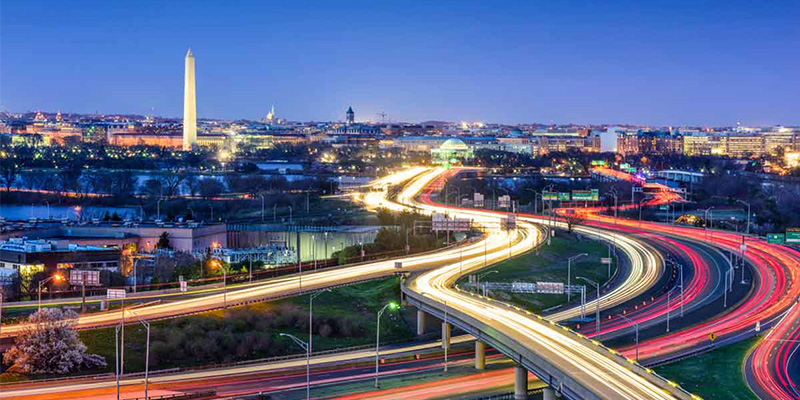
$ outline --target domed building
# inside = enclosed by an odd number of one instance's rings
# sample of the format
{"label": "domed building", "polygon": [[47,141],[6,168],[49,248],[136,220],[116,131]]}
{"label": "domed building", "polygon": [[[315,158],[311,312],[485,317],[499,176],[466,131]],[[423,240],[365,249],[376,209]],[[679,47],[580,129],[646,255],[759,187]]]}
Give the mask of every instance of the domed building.
{"label": "domed building", "polygon": [[433,162],[437,164],[445,164],[462,163],[465,161],[471,160],[474,156],[473,152],[464,141],[456,138],[450,138],[443,143],[437,148],[431,149],[431,157]]}

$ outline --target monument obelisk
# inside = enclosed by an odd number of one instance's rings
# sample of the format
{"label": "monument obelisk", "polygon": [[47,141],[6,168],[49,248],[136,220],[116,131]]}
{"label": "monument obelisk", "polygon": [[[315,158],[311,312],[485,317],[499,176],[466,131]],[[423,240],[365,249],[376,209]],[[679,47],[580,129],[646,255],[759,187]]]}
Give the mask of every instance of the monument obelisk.
{"label": "monument obelisk", "polygon": [[185,58],[185,74],[184,97],[183,132],[183,150],[192,150],[197,144],[196,138],[197,134],[196,107],[195,72],[195,59],[190,47]]}

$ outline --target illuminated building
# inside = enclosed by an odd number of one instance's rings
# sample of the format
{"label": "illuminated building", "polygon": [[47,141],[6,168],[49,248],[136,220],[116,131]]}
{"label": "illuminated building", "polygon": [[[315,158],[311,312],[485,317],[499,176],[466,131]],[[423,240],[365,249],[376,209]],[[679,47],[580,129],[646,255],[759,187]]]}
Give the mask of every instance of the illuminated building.
{"label": "illuminated building", "polygon": [[346,123],[349,124],[347,125],[354,124],[355,121],[354,112],[352,108],[350,106],[346,112]]}
{"label": "illuminated building", "polygon": [[684,142],[683,135],[676,133],[657,131],[638,131],[636,132],[620,132],[617,137],[617,153],[624,155],[649,154],[654,155],[681,154],[684,152]]}
{"label": "illuminated building", "polygon": [[432,160],[435,163],[445,164],[471,160],[474,156],[473,152],[463,140],[453,138],[448,139],[437,148],[430,149]]}
{"label": "illuminated building", "polygon": [[581,130],[577,131],[566,131],[536,132],[532,133],[531,139],[531,152],[536,155],[543,155],[552,152],[565,152],[569,151],[592,152],[599,152],[601,149],[601,139],[599,135],[591,133],[587,130]]}
{"label": "illuminated building", "polygon": [[184,98],[183,133],[183,150],[191,150],[197,144],[196,100],[195,79],[195,59],[190,48],[189,48],[185,58],[185,75]]}

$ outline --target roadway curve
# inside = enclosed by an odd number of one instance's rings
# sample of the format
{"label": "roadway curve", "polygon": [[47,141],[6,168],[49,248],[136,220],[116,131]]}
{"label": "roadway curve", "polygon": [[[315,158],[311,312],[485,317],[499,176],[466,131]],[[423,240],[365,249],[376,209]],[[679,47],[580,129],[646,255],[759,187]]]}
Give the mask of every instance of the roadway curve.
{"label": "roadway curve", "polygon": [[[483,259],[470,258],[461,263],[454,263],[429,271],[409,280],[403,288],[410,302],[440,317],[447,311],[450,321],[507,355],[559,390],[566,397],[576,399],[690,399],[692,395],[612,350],[604,347],[599,343],[526,311],[453,288],[454,283],[464,274],[483,268]],[[510,247],[509,252],[519,254],[527,251],[545,236],[536,226],[526,222],[518,222],[515,232],[519,239]],[[411,203],[414,195],[446,171],[435,168],[410,185],[412,189],[397,198],[402,203],[411,204],[427,211],[437,210],[441,208]],[[495,225],[499,222],[496,215],[477,211],[453,210],[453,214],[462,218],[470,218],[478,224]],[[495,230],[487,237],[496,235]]]}

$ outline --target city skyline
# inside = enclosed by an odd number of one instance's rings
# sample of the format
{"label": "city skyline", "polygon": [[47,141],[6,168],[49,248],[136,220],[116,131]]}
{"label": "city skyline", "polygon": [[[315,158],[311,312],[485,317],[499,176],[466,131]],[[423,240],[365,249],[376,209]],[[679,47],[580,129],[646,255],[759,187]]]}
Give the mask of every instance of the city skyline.
{"label": "city skyline", "polygon": [[[335,9],[308,4],[248,4],[234,9],[210,2],[203,8],[186,10],[176,2],[120,6],[89,2],[63,6],[56,3],[4,2],[0,19],[3,27],[0,105],[5,111],[20,112],[40,109],[82,113],[124,113],[181,117],[180,57],[190,46],[204,61],[198,69],[197,118],[232,119],[261,119],[275,103],[280,117],[292,120],[342,120],[345,107],[352,105],[361,120],[381,120],[379,113],[387,112],[389,121],[462,120],[501,123],[552,123],[729,126],[741,121],[748,125],[798,125],[797,106],[791,94],[800,89],[790,70],[798,55],[788,51],[799,35],[790,22],[798,16],[796,4],[777,2],[755,8],[742,3],[673,3],[671,7],[575,4],[562,5],[514,4],[491,8],[475,5],[349,5]],[[33,49],[48,50],[53,61],[39,64],[11,54],[23,54]],[[62,22],[80,17],[86,19],[79,27],[65,28]],[[206,28],[217,20],[226,22],[224,31]],[[22,17],[35,12],[35,21]],[[185,11],[185,20],[175,17]]]}

